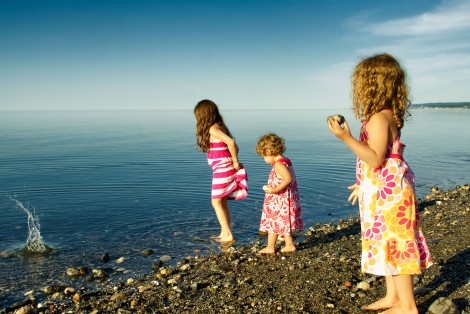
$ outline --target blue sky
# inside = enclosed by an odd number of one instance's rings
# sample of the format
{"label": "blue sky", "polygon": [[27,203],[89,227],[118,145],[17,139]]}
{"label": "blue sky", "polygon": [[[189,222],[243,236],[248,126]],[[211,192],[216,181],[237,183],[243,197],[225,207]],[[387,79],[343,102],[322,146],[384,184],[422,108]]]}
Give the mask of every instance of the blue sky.
{"label": "blue sky", "polygon": [[381,52],[391,53],[400,60],[409,74],[413,103],[470,101],[470,0],[317,0],[271,0],[231,1],[183,0],[152,1],[122,0],[66,0],[48,1],[0,0],[0,110],[137,109],[192,109],[199,99],[210,98],[224,108],[344,108],[350,106],[350,74],[361,57]]}

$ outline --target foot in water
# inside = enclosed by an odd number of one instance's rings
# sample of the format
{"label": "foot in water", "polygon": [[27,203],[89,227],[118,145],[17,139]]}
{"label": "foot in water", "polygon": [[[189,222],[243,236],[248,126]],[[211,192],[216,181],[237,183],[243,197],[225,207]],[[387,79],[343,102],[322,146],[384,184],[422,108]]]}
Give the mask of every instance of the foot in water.
{"label": "foot in water", "polygon": [[215,241],[221,243],[231,243],[235,241],[236,240],[232,237],[234,236],[228,236],[224,237],[220,236],[216,238]]}

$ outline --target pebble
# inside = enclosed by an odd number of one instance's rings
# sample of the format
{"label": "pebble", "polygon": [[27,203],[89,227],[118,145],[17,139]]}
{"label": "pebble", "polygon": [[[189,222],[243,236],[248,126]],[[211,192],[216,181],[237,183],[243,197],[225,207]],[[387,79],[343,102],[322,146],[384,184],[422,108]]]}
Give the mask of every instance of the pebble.
{"label": "pebble", "polygon": [[25,306],[20,308],[14,313],[17,314],[30,314],[34,313],[33,309],[32,308],[28,306]]}
{"label": "pebble", "polygon": [[126,298],[126,294],[121,292],[122,293],[117,293],[110,297],[112,298],[109,298],[113,301],[121,301],[125,299]]}
{"label": "pebble", "polygon": [[172,259],[171,256],[167,255],[164,255],[160,257],[160,261],[164,262],[168,261]]}
{"label": "pebble", "polygon": [[123,257],[121,257],[117,259],[116,262],[117,263],[119,264],[124,262],[126,259]]}
{"label": "pebble", "polygon": [[356,287],[361,290],[366,291],[370,289],[370,284],[368,282],[364,281],[363,281],[358,284],[357,285]]}
{"label": "pebble", "polygon": [[88,273],[88,268],[86,267],[71,267],[66,269],[66,274],[70,277],[77,277],[85,275]]}
{"label": "pebble", "polygon": [[104,270],[99,268],[96,268],[92,270],[92,274],[97,278],[105,278],[109,276]]}
{"label": "pebble", "polygon": [[155,252],[154,251],[150,249],[145,249],[147,250],[143,250],[142,253],[144,255],[151,255]]}
{"label": "pebble", "polygon": [[432,303],[427,312],[427,314],[458,314],[460,313],[456,305],[451,299],[445,297],[441,297]]}
{"label": "pebble", "polygon": [[75,304],[79,303],[80,299],[80,296],[77,292],[73,297],[72,299],[74,303],[77,303]]}
{"label": "pebble", "polygon": [[178,284],[178,280],[174,278],[172,278],[168,280],[167,283],[167,284],[172,285],[176,285]]}
{"label": "pebble", "polygon": [[144,292],[153,288],[153,286],[151,285],[147,285],[143,286],[139,286],[138,288],[138,291],[142,293],[143,292]]}
{"label": "pebble", "polygon": [[102,255],[101,259],[104,263],[108,263],[108,262],[110,258],[110,257],[108,252],[106,252]]}

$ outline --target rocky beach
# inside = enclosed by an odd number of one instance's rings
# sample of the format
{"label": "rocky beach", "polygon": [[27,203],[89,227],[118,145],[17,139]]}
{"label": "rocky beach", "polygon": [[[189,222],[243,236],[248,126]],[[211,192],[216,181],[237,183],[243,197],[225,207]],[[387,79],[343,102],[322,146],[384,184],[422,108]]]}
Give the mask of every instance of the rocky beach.
{"label": "rocky beach", "polygon": [[[87,266],[64,269],[64,273],[71,279],[68,285],[58,284],[26,292],[23,301],[2,306],[0,313],[213,313],[368,313],[360,308],[382,297],[385,293],[384,278],[360,273],[360,224],[356,216],[333,223],[307,226],[297,240],[297,252],[291,253],[258,256],[257,252],[265,243],[259,242],[244,246],[228,246],[222,253],[209,256],[191,256],[172,264],[163,259],[154,263],[148,274],[137,278],[126,275],[125,260],[107,262],[107,256],[102,257],[102,266],[91,269]],[[420,313],[470,313],[470,186],[466,184],[447,191],[442,191],[437,187],[433,187],[427,196],[418,202],[422,225],[435,264],[414,277],[416,299]],[[152,255],[152,250],[143,250],[142,254]]]}

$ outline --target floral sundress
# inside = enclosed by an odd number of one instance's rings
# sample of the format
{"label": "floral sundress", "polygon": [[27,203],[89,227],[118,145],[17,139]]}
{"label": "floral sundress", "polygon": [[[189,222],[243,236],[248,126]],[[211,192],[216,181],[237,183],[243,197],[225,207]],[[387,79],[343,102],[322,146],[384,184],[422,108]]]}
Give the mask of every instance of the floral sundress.
{"label": "floral sundress", "polygon": [[[276,194],[266,194],[264,201],[259,231],[273,233],[280,235],[290,235],[294,231],[303,229],[303,221],[301,215],[301,211],[300,196],[294,171],[291,161],[287,158],[282,158],[275,162],[282,162],[288,169],[292,177],[291,183],[282,191]],[[268,182],[268,186],[275,187],[279,185],[283,180],[277,177],[273,166],[269,175]]]}
{"label": "floral sundress", "polygon": [[[358,158],[356,169],[356,182],[358,186],[358,196],[360,212],[362,247],[362,254],[361,267],[363,272],[378,275],[420,274],[422,268],[426,268],[432,265],[431,256],[421,228],[414,185],[415,179],[414,174],[403,158],[404,145],[398,136],[395,140],[389,143],[385,159],[381,167],[374,169]],[[361,130],[360,141],[368,144],[368,135],[366,129],[366,123],[364,123]]]}

